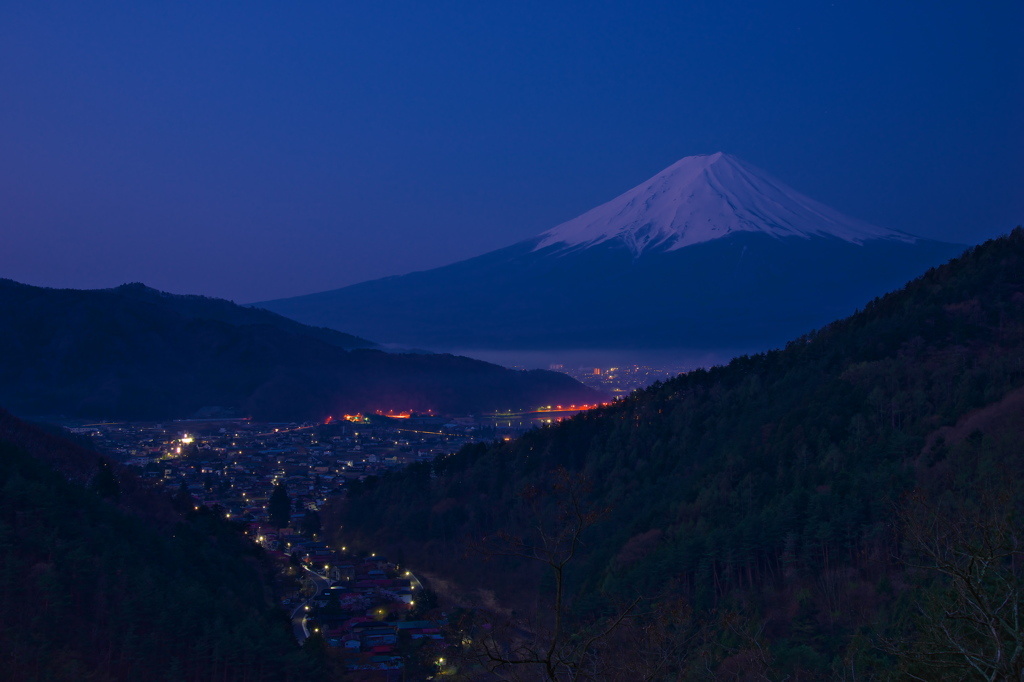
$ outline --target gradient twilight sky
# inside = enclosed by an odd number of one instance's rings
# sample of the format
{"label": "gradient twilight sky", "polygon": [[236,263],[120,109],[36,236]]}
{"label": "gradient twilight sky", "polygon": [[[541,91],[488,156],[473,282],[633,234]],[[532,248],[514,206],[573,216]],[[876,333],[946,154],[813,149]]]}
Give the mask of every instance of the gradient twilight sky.
{"label": "gradient twilight sky", "polygon": [[92,2],[35,0],[0,3],[0,275],[33,284],[94,289],[136,280],[174,293],[200,293],[247,302],[312,292],[453,262],[525,239],[612,198],[686,155],[724,151],[737,155],[843,213],[884,226],[939,239],[974,243],[1024,223],[1024,3],[1018,1],[716,1],[633,2],[259,1]]}

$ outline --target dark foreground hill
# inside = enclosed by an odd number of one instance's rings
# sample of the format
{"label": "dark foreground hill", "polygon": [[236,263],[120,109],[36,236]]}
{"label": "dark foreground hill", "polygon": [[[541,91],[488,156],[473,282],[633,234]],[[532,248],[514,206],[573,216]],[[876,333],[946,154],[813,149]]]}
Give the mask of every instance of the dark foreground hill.
{"label": "dark foreground hill", "polygon": [[[719,659],[702,659],[713,647],[694,652],[686,667],[698,679],[876,679],[898,662],[884,653],[883,636],[901,632],[920,641],[928,630],[916,622],[929,602],[919,593],[925,574],[902,564],[908,527],[896,517],[914,488],[951,519],[969,519],[994,495],[1003,526],[1019,537],[1024,447],[1024,229],[1012,233],[974,248],[851,316],[789,343],[785,349],[733,360],[728,366],[696,371],[636,393],[630,398],[507,443],[467,446],[460,453],[358,486],[336,516],[350,545],[356,539],[461,586],[461,595],[481,587],[521,614],[543,604],[553,585],[550,570],[530,571],[537,563],[492,553],[486,569],[465,548],[499,539],[514,550],[516,535],[531,539],[532,503],[555,529],[572,526],[572,516],[557,516],[553,500],[566,495],[556,468],[590,479],[587,505],[611,510],[587,535],[567,570],[566,586],[576,615],[584,622],[612,609],[611,604],[640,594],[662,604],[678,598],[696,614],[719,619]],[[1021,607],[1020,547],[990,565],[1012,571],[1003,586],[1016,590],[1005,603]],[[663,640],[696,646],[680,621]],[[917,673],[920,679],[975,679],[954,671]],[[1007,655],[1024,641],[1019,628],[1004,639]],[[994,647],[985,637],[972,635],[969,645]],[[959,629],[965,621],[942,621],[943,606],[937,621]]]}
{"label": "dark foreground hill", "polygon": [[554,402],[589,403],[596,395],[565,375],[544,371],[518,372],[475,360],[448,355],[396,354],[356,347],[370,342],[328,329],[307,327],[266,311],[241,307],[227,301],[194,296],[174,296],[136,285],[90,291],[45,289],[0,279],[0,404],[20,414],[46,414],[119,419],[162,419],[228,412],[270,420],[315,419],[347,412],[383,410],[461,413],[537,406]]}
{"label": "dark foreground hill", "polygon": [[297,647],[287,615],[273,603],[269,566],[263,554],[239,530],[211,512],[175,511],[170,499],[154,491],[127,472],[117,472],[114,486],[90,485],[97,480],[99,454],[0,411],[0,667],[4,679],[26,682],[48,680],[183,680],[266,681],[323,679],[315,661]]}

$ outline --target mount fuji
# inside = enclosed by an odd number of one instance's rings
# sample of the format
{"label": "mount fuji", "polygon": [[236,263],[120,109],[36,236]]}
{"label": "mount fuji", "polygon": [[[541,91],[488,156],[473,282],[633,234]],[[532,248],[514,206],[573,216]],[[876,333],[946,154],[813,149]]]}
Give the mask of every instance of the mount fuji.
{"label": "mount fuji", "polygon": [[725,153],[686,157],[618,197],[537,236],[502,249],[436,269],[370,281],[326,292],[256,304],[308,324],[341,329],[383,342],[441,349],[723,349],[754,351],[770,348],[843,316],[961,252],[964,246],[929,240],[862,222],[814,201],[753,166]]}

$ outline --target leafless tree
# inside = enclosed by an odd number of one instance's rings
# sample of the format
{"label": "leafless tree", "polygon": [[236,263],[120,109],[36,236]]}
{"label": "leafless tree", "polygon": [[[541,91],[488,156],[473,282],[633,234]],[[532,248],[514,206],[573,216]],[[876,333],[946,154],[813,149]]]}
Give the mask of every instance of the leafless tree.
{"label": "leafless tree", "polygon": [[585,531],[606,515],[609,510],[590,506],[587,501],[591,486],[584,476],[560,468],[551,475],[552,483],[544,488],[530,485],[521,495],[533,527],[523,535],[501,532],[482,540],[475,548],[487,557],[505,556],[539,563],[550,573],[554,586],[549,605],[528,621],[506,616],[478,628],[469,650],[469,658],[494,678],[519,682],[546,680],[553,682],[578,682],[607,679],[597,650],[599,645],[628,619],[641,601],[637,598],[621,606],[613,615],[586,626],[568,626],[567,575],[571,563],[580,555]]}
{"label": "leafless tree", "polygon": [[938,586],[930,598],[917,603],[916,633],[908,641],[886,641],[885,648],[900,658],[904,675],[917,680],[984,680],[988,682],[1024,679],[1024,622],[1021,611],[1023,554],[1021,529],[1009,496],[985,497],[976,510],[963,505],[944,508],[920,495],[913,495],[901,512],[900,519],[908,547],[908,565],[937,577]]}

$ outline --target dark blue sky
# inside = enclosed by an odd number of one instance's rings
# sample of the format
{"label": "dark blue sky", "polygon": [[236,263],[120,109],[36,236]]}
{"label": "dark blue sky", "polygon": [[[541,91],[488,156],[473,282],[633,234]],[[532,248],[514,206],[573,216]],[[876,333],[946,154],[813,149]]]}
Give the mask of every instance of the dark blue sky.
{"label": "dark blue sky", "polygon": [[725,150],[765,169],[804,193],[855,217],[921,235],[962,242],[981,241],[1024,221],[1024,59],[1020,44],[1024,4],[1016,0],[976,2],[728,2],[322,2],[56,2],[0,3],[0,276],[45,286],[100,287],[136,280],[174,292],[223,296],[243,302],[311,292],[459,260],[527,238],[617,195],[683,156]]}

